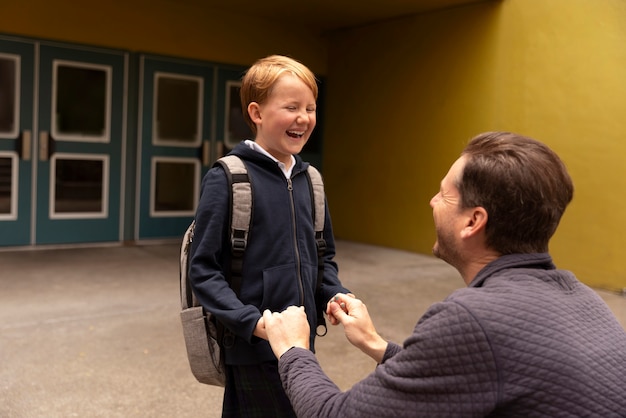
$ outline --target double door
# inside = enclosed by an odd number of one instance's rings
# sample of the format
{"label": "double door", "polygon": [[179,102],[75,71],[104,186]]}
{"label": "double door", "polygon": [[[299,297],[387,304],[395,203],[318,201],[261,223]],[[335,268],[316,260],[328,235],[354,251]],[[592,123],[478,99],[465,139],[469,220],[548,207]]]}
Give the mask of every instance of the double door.
{"label": "double door", "polygon": [[139,105],[140,109],[138,167],[140,189],[137,195],[136,207],[138,212],[135,236],[140,240],[180,237],[193,217],[198,203],[202,177],[216,160],[243,139],[252,138],[252,134],[243,119],[239,99],[239,82],[243,69],[218,66],[141,55],[139,62],[141,94]]}
{"label": "double door", "polygon": [[243,121],[238,96],[239,82],[243,69],[104,49],[80,47],[0,37],[0,246],[96,243],[180,238],[194,214],[199,198],[201,178],[215,160],[243,139],[250,137],[250,131]]}
{"label": "double door", "polygon": [[62,46],[0,37],[0,246],[11,246],[119,241],[122,229],[121,212],[123,149],[125,136],[126,84],[127,53]]}

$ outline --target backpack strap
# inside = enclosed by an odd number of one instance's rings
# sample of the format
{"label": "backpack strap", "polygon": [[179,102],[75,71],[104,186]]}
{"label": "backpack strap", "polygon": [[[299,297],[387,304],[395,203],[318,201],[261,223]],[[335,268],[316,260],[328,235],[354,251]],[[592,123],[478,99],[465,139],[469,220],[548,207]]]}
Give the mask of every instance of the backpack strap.
{"label": "backpack strap", "polygon": [[325,302],[321,296],[321,288],[324,272],[324,255],[326,251],[326,242],[323,235],[325,218],[325,199],[323,179],[319,171],[314,167],[309,165],[306,172],[310,187],[313,205],[312,209],[318,260],[318,270],[315,295],[317,307],[317,327],[316,332],[318,336],[322,336],[327,333],[327,329],[324,314]]}
{"label": "backpack strap", "polygon": [[195,220],[193,220],[187,229],[184,235],[181,247],[180,256],[180,261],[179,265],[180,269],[180,285],[181,305],[183,310],[199,305],[194,293],[189,282],[189,261],[191,245],[194,236]]}
{"label": "backpack strap", "polygon": [[[229,198],[230,208],[229,212],[230,218],[230,239],[232,256],[231,273],[227,280],[232,288],[238,296],[241,288],[241,277],[243,262],[243,255],[247,245],[248,233],[252,216],[252,192],[246,167],[241,159],[233,155],[220,158],[214,165],[220,164],[225,172],[231,189]],[[190,251],[194,236],[195,220],[193,220],[185,232],[182,242],[180,256],[180,285],[181,305],[183,309],[200,306],[195,295],[192,290],[189,280]]]}
{"label": "backpack strap", "polygon": [[239,295],[241,286],[243,262],[243,258],[247,245],[249,232],[253,210],[252,203],[252,188],[246,167],[243,161],[238,157],[234,155],[229,155],[219,159],[216,163],[221,165],[225,171],[231,188],[230,199],[230,232],[231,254],[231,263],[230,286],[238,296]]}

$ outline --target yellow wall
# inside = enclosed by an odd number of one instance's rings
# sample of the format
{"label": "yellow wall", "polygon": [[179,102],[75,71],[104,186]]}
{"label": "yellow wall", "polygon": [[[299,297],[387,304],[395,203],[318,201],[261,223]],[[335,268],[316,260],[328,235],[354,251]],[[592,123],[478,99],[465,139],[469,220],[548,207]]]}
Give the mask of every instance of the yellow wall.
{"label": "yellow wall", "polygon": [[64,0],[2,0],[0,4],[0,31],[4,33],[108,47],[217,62],[247,66],[261,57],[276,53],[290,55],[306,63],[317,74],[325,74],[327,54],[326,45],[322,40],[289,24],[281,25],[247,15],[239,15],[201,7],[203,0],[187,1],[184,5],[174,0],[108,0],[104,1]]}
{"label": "yellow wall", "polygon": [[626,150],[626,2],[619,0],[506,0],[417,16],[337,34],[330,43],[328,108],[325,135],[325,172],[327,187],[337,237],[429,253],[434,239],[432,217],[428,202],[448,168],[471,136],[486,130],[511,130],[543,140],[558,152],[567,164],[576,185],[575,198],[550,246],[558,266],[572,270],[587,284],[614,289],[626,289],[626,236],[624,159]]}
{"label": "yellow wall", "polygon": [[336,232],[340,238],[429,253],[435,238],[429,201],[439,188],[439,182],[462,149],[467,139],[480,131],[493,128],[492,118],[496,92],[496,38],[498,6],[489,4],[484,6],[456,9],[428,14],[343,33],[332,40],[330,48],[324,160],[326,187]]}
{"label": "yellow wall", "polygon": [[500,101],[498,119],[514,130],[521,131],[545,141],[559,153],[568,166],[576,186],[574,201],[566,213],[559,231],[552,242],[551,250],[558,263],[576,272],[582,280],[592,285],[626,290],[626,193],[626,106],[626,3],[622,0],[513,0],[502,4],[500,51]]}
{"label": "yellow wall", "polygon": [[550,247],[558,265],[573,270],[584,282],[598,287],[626,289],[626,230],[623,161],[626,150],[626,6],[625,0],[502,0],[419,15],[334,34],[330,39],[323,39],[289,25],[278,25],[262,19],[201,8],[203,0],[189,1],[183,7],[175,0],[115,0],[86,3],[80,0],[21,0],[0,2],[0,31],[5,33],[247,66],[268,53],[283,53],[299,58],[327,80],[324,135],[324,173],[337,237],[429,254],[434,238],[431,212],[428,202],[448,168],[471,136],[487,130],[512,130],[540,139],[554,148],[566,162],[576,183],[575,197]]}

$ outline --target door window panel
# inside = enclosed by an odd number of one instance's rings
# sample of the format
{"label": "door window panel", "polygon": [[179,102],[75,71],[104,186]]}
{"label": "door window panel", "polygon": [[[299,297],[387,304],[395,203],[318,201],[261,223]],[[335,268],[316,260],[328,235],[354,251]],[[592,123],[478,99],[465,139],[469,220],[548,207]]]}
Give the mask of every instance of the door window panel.
{"label": "door window panel", "polygon": [[15,154],[0,154],[0,220],[16,220],[17,206],[16,196],[17,188],[17,157]]}
{"label": "door window panel", "polygon": [[240,100],[240,94],[241,82],[235,81],[227,81],[226,85],[225,122],[225,138],[224,142],[228,149],[233,149],[240,141],[247,139],[255,139],[252,131],[245,121]]}
{"label": "door window panel", "polygon": [[151,212],[153,216],[170,216],[193,215],[197,205],[200,173],[200,166],[198,161],[194,159],[185,159],[155,158],[153,161],[153,180]]}
{"label": "door window panel", "polygon": [[6,54],[0,54],[0,137],[11,138],[15,138],[17,134],[19,115],[19,109],[17,101],[18,95],[19,78],[20,70],[20,62],[19,57]]}
{"label": "door window panel", "polygon": [[110,67],[60,61],[55,61],[53,69],[54,73],[52,115],[53,113],[52,130],[54,139],[96,142],[108,142],[111,74]]}
{"label": "door window panel", "polygon": [[108,169],[108,156],[95,156],[91,155],[82,157],[73,154],[71,155],[55,155],[52,160],[51,169],[51,203],[52,218],[84,218],[107,217]]}
{"label": "door window panel", "polygon": [[203,79],[199,77],[185,76],[161,73],[155,73],[155,92],[153,142],[158,145],[187,146],[199,146],[200,138],[202,116]]}

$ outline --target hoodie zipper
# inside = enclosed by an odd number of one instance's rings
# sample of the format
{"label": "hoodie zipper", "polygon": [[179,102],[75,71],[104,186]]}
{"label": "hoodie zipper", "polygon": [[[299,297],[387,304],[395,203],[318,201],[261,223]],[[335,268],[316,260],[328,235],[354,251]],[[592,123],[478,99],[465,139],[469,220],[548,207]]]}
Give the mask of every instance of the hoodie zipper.
{"label": "hoodie zipper", "polygon": [[304,307],[304,287],[301,275],[301,259],[297,243],[297,229],[295,216],[295,203],[293,193],[293,186],[291,178],[288,178],[287,181],[291,207],[292,221],[293,234],[294,240],[294,247],[296,258],[296,275],[298,279],[298,283],[300,292],[300,305]]}

